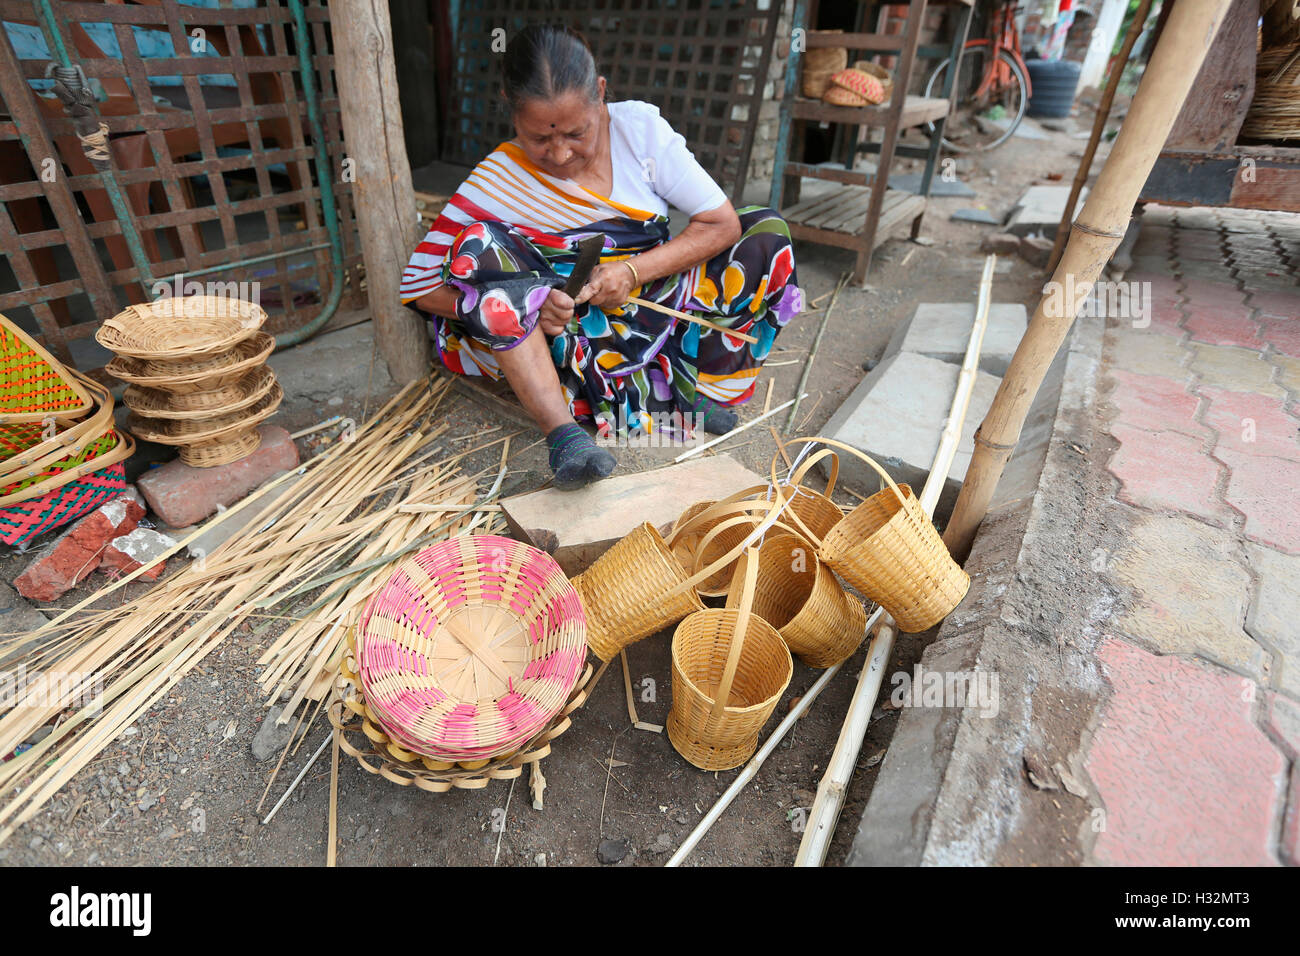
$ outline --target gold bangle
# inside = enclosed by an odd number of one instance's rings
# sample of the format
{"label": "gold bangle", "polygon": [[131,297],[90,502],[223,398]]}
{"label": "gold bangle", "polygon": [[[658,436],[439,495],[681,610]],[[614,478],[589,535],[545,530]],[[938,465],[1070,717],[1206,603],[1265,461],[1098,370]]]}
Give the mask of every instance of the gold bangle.
{"label": "gold bangle", "polygon": [[634,287],[639,287],[641,284],[638,273],[630,258],[621,260],[631,271],[634,278]]}

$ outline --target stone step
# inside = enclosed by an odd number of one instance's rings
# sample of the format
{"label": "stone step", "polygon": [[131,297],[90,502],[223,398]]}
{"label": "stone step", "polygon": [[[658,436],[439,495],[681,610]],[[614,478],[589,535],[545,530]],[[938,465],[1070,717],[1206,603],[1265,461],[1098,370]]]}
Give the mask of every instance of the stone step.
{"label": "stone step", "polygon": [[[897,328],[886,347],[883,358],[887,358],[901,351],[907,351],[959,365],[963,362],[977,306],[973,303],[920,303],[911,319]],[[1004,375],[1014,353],[1027,328],[1028,314],[1024,305],[1017,303],[992,303],[981,349],[979,364],[980,370],[999,377]]]}

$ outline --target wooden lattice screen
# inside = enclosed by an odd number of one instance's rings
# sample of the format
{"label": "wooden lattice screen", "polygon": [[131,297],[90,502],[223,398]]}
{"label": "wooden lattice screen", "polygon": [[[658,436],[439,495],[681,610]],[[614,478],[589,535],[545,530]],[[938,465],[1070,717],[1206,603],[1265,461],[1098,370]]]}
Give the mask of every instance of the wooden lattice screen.
{"label": "wooden lattice screen", "polygon": [[[74,63],[81,65],[97,97],[96,110],[110,131],[114,178],[132,212],[154,280],[171,280],[177,274],[199,282],[257,282],[275,333],[299,327],[319,314],[334,281],[318,182],[322,171],[334,184],[344,259],[350,278],[344,306],[359,305],[357,270],[360,260],[345,160],[324,0],[305,0],[322,124],[331,168],[319,171],[303,93],[292,9],[282,0],[142,0],[135,2],[54,2],[59,34]],[[153,297],[130,253],[103,182],[83,154],[72,124],[44,78],[52,55],[35,0],[0,0],[0,168],[0,310],[36,335],[61,358],[88,370],[102,364],[104,352],[89,338],[101,322],[129,303]]]}
{"label": "wooden lattice screen", "polygon": [[590,41],[599,67],[608,80],[610,100],[637,99],[653,103],[686,140],[701,163],[734,199],[742,194],[781,0],[479,0],[463,3],[456,27],[456,78],[444,132],[443,160],[471,166],[514,132],[499,96],[502,40],[530,22],[561,22],[579,29]]}

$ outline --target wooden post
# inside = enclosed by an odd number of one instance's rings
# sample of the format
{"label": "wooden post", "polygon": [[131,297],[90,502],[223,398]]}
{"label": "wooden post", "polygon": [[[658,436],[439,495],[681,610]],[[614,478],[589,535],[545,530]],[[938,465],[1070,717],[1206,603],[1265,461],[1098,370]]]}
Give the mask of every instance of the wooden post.
{"label": "wooden post", "polygon": [[351,176],[369,299],[378,348],[394,380],[403,384],[428,376],[430,367],[430,341],[424,320],[401,304],[398,293],[401,273],[414,247],[417,216],[409,162],[406,154],[388,5],[367,0],[332,0],[329,7],[342,126],[344,131],[348,169],[321,173]]}
{"label": "wooden post", "polygon": [[1018,441],[1026,415],[1048,369],[1100,273],[1122,239],[1138,196],[1167,138],[1232,0],[1177,0],[1113,148],[1084,207],[1072,227],[1069,242],[975,438],[975,450],[943,540],[958,561],[965,559],[1005,466]]}

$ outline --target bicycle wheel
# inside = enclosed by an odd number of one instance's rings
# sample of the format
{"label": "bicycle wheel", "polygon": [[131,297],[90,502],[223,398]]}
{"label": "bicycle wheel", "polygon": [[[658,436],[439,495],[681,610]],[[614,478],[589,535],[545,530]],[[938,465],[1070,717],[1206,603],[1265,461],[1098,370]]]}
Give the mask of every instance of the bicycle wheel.
{"label": "bicycle wheel", "polygon": [[[970,152],[991,150],[1009,139],[1025,115],[1028,99],[1026,92],[1028,88],[1024,72],[1014,57],[1004,50],[999,50],[997,60],[992,59],[989,45],[981,44],[965,48],[950,98],[953,103],[944,127],[943,146],[954,152]],[[940,62],[928,79],[925,90],[926,97],[939,97],[951,62],[950,58]],[[929,133],[933,136],[934,124],[927,124]],[[991,82],[985,84],[984,79],[991,72]]]}

